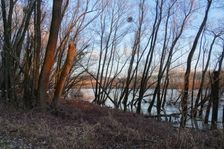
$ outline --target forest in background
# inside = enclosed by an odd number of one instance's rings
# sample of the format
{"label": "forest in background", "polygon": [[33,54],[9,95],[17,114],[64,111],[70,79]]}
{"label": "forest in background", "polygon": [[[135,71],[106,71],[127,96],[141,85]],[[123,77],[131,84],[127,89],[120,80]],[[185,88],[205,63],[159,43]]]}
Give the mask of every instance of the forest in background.
{"label": "forest in background", "polygon": [[[50,108],[56,111],[62,96],[66,96],[74,90],[82,88],[83,78],[87,77],[91,81],[95,96],[94,103],[103,106],[108,99],[118,108],[128,112],[128,106],[136,106],[136,113],[141,114],[143,100],[149,101],[148,113],[152,115],[152,108],[156,106],[156,116],[159,118],[167,101],[166,96],[168,88],[177,88],[181,89],[179,101],[181,112],[181,127],[185,127],[188,118],[194,119],[200,116],[207,124],[211,115],[212,128],[217,128],[217,123],[219,103],[223,89],[223,77],[222,73],[224,53],[223,26],[223,15],[224,3],[218,0],[203,0],[199,1],[193,0],[157,0],[153,1],[141,0],[136,1],[120,0],[55,0],[51,1],[39,0],[1,0],[0,23],[0,47],[1,51],[0,64],[1,102],[18,107],[30,109],[37,107],[44,111]],[[110,94],[113,89],[120,89],[116,99],[111,98]],[[147,89],[153,89],[153,95],[147,95]]]}

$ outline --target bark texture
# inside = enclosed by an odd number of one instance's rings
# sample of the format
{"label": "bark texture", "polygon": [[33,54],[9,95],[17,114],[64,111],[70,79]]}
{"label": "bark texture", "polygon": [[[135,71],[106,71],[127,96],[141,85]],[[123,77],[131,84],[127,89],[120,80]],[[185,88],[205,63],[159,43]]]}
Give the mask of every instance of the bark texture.
{"label": "bark texture", "polygon": [[57,46],[58,34],[61,22],[62,14],[61,16],[62,0],[54,0],[53,3],[52,17],[50,31],[48,42],[46,49],[46,52],[44,61],[40,76],[39,81],[39,88],[38,93],[39,105],[42,110],[46,109],[47,105],[47,93],[49,85],[49,79],[51,71],[51,69],[54,63],[54,58],[56,46]]}
{"label": "bark texture", "polygon": [[57,83],[55,90],[54,97],[52,103],[53,107],[56,108],[57,108],[58,103],[59,99],[62,94],[66,81],[66,80],[73,65],[73,63],[76,53],[76,48],[74,44],[75,43],[70,43],[69,45],[66,61],[64,65],[63,69],[61,73],[59,81]]}

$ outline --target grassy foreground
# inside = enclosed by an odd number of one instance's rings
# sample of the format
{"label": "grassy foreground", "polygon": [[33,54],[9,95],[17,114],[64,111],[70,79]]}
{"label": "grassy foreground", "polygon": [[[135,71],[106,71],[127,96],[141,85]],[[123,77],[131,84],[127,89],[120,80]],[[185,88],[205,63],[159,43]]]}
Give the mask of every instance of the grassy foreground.
{"label": "grassy foreground", "polygon": [[222,130],[204,131],[185,129],[181,130],[173,127],[169,124],[157,121],[153,119],[145,118],[143,116],[132,113],[126,113],[116,110],[102,107],[78,100],[75,101],[64,103],[60,106],[60,112],[53,114],[49,112],[37,112],[37,110],[27,111],[17,110],[6,106],[0,105],[0,148],[75,148],[86,149],[103,148],[101,149],[110,148],[154,148],[202,148],[200,149],[209,148],[224,148],[224,136]]}

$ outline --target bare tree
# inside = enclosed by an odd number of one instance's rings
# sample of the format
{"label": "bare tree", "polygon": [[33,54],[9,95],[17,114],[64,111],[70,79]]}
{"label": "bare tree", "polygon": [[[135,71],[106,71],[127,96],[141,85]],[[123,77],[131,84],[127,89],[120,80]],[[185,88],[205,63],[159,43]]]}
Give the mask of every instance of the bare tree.
{"label": "bare tree", "polygon": [[185,127],[186,121],[187,120],[188,106],[187,104],[188,98],[189,82],[189,78],[191,69],[191,62],[195,51],[198,43],[198,41],[204,28],[206,24],[207,19],[211,4],[212,4],[212,0],[207,0],[207,6],[206,8],[204,17],[202,22],[197,33],[195,38],[191,49],[188,56],[187,61],[187,66],[184,78],[184,85],[183,96],[181,100],[182,113],[181,122],[181,127]]}
{"label": "bare tree", "polygon": [[200,97],[202,93],[203,86],[205,81],[205,76],[208,69],[209,64],[210,60],[213,47],[216,40],[219,35],[214,34],[214,36],[212,40],[212,42],[209,48],[209,51],[207,60],[204,70],[202,72],[201,81],[197,96],[195,102],[194,106],[195,106],[193,110],[193,116],[196,117],[197,113],[197,109],[199,102]]}
{"label": "bare tree", "polygon": [[[34,7],[34,0],[29,2],[24,6],[23,15],[21,18],[22,21],[16,24],[16,25],[13,29],[13,26],[15,22],[13,22],[13,17],[16,17],[12,14],[16,14],[18,10],[14,8],[19,6],[17,2],[19,1],[15,0],[11,0],[9,1],[1,0],[1,5],[3,24],[3,28],[4,32],[3,36],[4,38],[2,56],[2,63],[4,82],[3,80],[2,85],[3,95],[6,101],[10,101],[11,103],[18,104],[17,100],[16,91],[16,79],[18,74],[16,73],[23,71],[23,70],[20,64],[20,59],[23,43],[25,39],[29,24]],[[19,71],[18,70],[19,67]]]}

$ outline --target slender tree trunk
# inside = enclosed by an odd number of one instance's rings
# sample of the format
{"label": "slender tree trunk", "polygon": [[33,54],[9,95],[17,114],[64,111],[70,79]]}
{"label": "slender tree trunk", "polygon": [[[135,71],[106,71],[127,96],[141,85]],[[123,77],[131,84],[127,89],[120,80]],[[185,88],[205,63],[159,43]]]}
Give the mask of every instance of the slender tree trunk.
{"label": "slender tree trunk", "polygon": [[211,127],[212,129],[216,129],[217,127],[218,113],[219,97],[219,73],[218,71],[214,71],[213,74],[213,78],[211,92],[211,100],[213,104],[212,105],[212,118],[211,125],[212,123]]}
{"label": "slender tree trunk", "polygon": [[193,113],[194,103],[194,92],[196,77],[197,73],[197,69],[201,54],[202,44],[203,35],[202,35],[200,43],[199,53],[197,59],[194,69],[194,72],[192,81],[193,83],[192,84],[191,99],[191,108],[190,106],[191,112],[191,119],[193,117]]}
{"label": "slender tree trunk", "polygon": [[207,100],[208,102],[208,87],[206,87],[205,92],[205,94],[203,98],[201,95],[201,101],[199,113],[199,117],[203,118],[202,117],[203,111],[204,110],[204,106],[206,102]]}
{"label": "slender tree trunk", "polygon": [[[160,26],[162,18],[162,14],[163,12],[162,10],[164,2],[162,1],[156,1],[156,15],[154,20],[153,25],[151,36],[153,38],[150,38],[148,42],[150,43],[149,52],[148,50],[146,61],[144,65],[143,74],[141,79],[139,95],[137,103],[136,113],[140,113],[141,109],[141,104],[145,93],[147,89],[146,88],[148,84],[149,77],[149,73],[152,62],[154,52],[157,39],[158,39],[158,33]],[[153,99],[150,103],[150,106],[148,107],[148,111],[151,115],[152,104],[153,106],[154,102]]]}
{"label": "slender tree trunk", "polygon": [[202,78],[200,84],[200,86],[198,92],[197,97],[195,101],[195,106],[193,112],[193,117],[195,118],[197,115],[197,109],[199,105],[197,104],[199,104],[199,100],[201,96],[203,89],[205,78],[206,73],[209,65],[210,60],[213,47],[214,44],[217,37],[216,35],[215,35],[210,46],[209,51],[208,57],[205,68],[204,69],[202,72]]}
{"label": "slender tree trunk", "polygon": [[211,106],[211,98],[209,98],[208,104],[206,110],[204,122],[206,124],[208,124],[210,112]]}
{"label": "slender tree trunk", "polygon": [[191,69],[191,65],[192,59],[198,43],[199,38],[206,24],[210,7],[212,2],[212,0],[208,0],[207,5],[207,7],[205,11],[205,15],[203,20],[198,31],[194,40],[193,45],[188,56],[187,61],[187,66],[184,78],[184,85],[183,96],[181,100],[182,113],[181,122],[181,127],[185,127],[187,118],[188,108],[187,102],[188,100],[189,83],[189,78]]}
{"label": "slender tree trunk", "polygon": [[34,23],[35,21],[34,27],[35,31],[34,50],[34,89],[37,90],[38,88],[39,73],[40,65],[40,59],[41,43],[41,0],[37,0],[35,3],[35,14]]}

